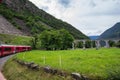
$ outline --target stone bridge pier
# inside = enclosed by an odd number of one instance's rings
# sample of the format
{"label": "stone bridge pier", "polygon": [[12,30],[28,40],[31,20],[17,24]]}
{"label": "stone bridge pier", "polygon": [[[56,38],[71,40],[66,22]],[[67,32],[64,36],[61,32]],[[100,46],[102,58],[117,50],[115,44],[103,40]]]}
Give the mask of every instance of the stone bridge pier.
{"label": "stone bridge pier", "polygon": [[72,46],[73,51],[75,48],[75,43],[73,41]]}
{"label": "stone bridge pier", "polygon": [[108,48],[110,47],[109,42],[109,40],[104,40],[105,42],[105,47]]}
{"label": "stone bridge pier", "polygon": [[95,42],[96,46],[96,49],[99,49],[101,47],[100,42],[100,40],[96,40]]}
{"label": "stone bridge pier", "polygon": [[86,49],[85,44],[86,44],[86,40],[82,40],[83,44],[83,49]]}

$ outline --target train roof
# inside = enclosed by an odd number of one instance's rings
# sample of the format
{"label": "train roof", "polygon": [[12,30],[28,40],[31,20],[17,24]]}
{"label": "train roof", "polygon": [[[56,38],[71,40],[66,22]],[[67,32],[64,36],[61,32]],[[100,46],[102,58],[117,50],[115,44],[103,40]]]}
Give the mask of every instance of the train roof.
{"label": "train roof", "polygon": [[7,46],[5,47],[9,46],[13,46],[18,47],[16,46],[21,47],[30,47],[32,46],[20,45],[12,45],[0,44],[0,48],[2,46]]}

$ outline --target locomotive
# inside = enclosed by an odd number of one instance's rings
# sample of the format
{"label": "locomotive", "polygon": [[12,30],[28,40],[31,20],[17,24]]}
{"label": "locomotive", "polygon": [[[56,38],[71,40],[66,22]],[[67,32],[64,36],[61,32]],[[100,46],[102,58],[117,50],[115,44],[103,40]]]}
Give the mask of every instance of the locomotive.
{"label": "locomotive", "polygon": [[27,46],[17,45],[0,45],[0,57],[12,54],[20,52],[28,51],[31,50],[31,46]]}

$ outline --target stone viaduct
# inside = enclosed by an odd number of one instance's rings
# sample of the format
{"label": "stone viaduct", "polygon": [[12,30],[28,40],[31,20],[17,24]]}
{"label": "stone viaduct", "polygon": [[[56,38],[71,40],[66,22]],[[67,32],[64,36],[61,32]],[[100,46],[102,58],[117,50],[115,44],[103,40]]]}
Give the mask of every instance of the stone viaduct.
{"label": "stone viaduct", "polygon": [[[105,46],[103,47],[109,48],[110,47],[109,42],[110,41],[114,41],[116,44],[119,40],[120,42],[120,39],[106,39],[94,40],[86,40],[82,39],[84,40],[75,40],[72,44],[72,48],[74,49],[75,48],[75,44],[77,44],[79,42],[83,42],[83,49],[87,48],[85,47],[86,41],[92,41],[90,42],[95,41],[96,50],[97,49],[98,49],[103,46],[101,46],[101,41],[105,43]],[[91,42],[91,48],[93,48],[93,44]]]}

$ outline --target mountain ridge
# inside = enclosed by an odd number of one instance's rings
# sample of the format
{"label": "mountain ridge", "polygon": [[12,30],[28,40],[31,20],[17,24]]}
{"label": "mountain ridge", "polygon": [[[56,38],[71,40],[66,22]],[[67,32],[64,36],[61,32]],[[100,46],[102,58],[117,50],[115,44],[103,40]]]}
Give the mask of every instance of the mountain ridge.
{"label": "mountain ridge", "polygon": [[[6,13],[12,13],[8,15],[12,15],[7,17],[10,17],[10,20],[9,20],[15,27],[16,25],[18,29],[24,32],[25,31],[22,26],[23,26],[23,25],[19,24],[18,24],[21,20],[22,24],[24,24],[24,27],[25,29],[25,27],[28,28],[28,31],[27,31],[29,34],[30,35],[34,33],[36,33],[41,32],[45,30],[56,29],[56,30],[59,29],[65,29],[69,31],[74,37],[76,39],[88,39],[88,37],[80,31],[74,27],[70,24],[59,19],[57,19],[53,16],[47,13],[41,9],[40,9],[37,7],[31,2],[27,0],[3,0],[1,6],[2,6],[1,9],[2,9],[1,12],[4,17],[6,17],[5,13],[8,14]],[[6,12],[4,9],[6,9],[7,8]],[[8,12],[7,11],[8,9]]]}
{"label": "mountain ridge", "polygon": [[115,25],[108,29],[104,32],[102,33],[98,39],[120,39],[120,22],[117,22]]}

